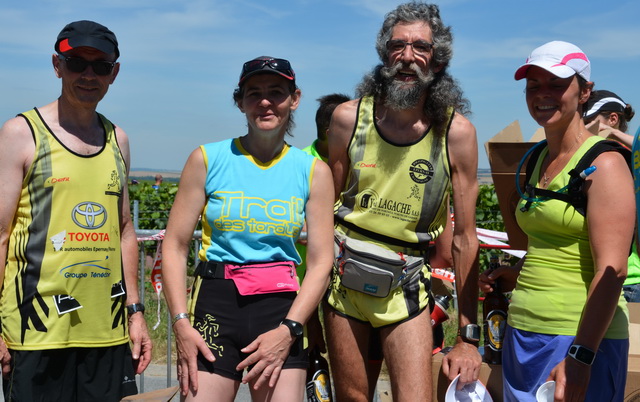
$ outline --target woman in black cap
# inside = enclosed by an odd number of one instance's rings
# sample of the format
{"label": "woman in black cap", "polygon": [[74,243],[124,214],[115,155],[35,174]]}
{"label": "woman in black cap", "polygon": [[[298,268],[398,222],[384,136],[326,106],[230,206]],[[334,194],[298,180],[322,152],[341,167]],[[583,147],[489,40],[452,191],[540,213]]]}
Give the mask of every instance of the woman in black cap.
{"label": "woman in black cap", "polygon": [[[295,75],[288,60],[260,56],[244,64],[233,99],[247,120],[247,132],[243,136],[201,146],[192,153],[186,163],[167,227],[163,266],[164,290],[172,316],[178,351],[178,376],[183,394],[189,400],[233,401],[241,381],[250,384],[253,401],[302,401],[305,377],[308,360],[304,345],[303,326],[317,306],[328,286],[333,257],[333,193],[325,190],[333,188],[330,170],[325,163],[287,144],[284,137],[293,127],[292,114],[299,104],[301,93],[295,83]],[[188,305],[185,284],[189,245],[200,216],[202,227],[202,241],[195,281]],[[299,287],[294,266],[302,262],[295,247],[305,220],[308,243],[306,278]],[[250,371],[243,377],[245,367]]]}

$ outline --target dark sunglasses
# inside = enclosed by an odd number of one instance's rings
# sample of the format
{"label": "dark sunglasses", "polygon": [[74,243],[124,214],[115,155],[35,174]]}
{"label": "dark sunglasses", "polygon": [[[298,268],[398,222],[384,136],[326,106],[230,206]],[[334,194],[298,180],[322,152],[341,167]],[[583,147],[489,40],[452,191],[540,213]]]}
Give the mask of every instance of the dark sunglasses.
{"label": "dark sunglasses", "polygon": [[85,71],[88,66],[90,66],[96,75],[103,76],[109,75],[112,72],[116,62],[112,62],[100,60],[94,61],[89,61],[82,58],[59,55],[60,59],[65,61],[66,66],[69,71],[76,73],[81,73]]}
{"label": "dark sunglasses", "polygon": [[288,60],[276,58],[270,58],[272,59],[260,60],[252,60],[244,63],[241,76],[240,82],[242,82],[247,75],[256,71],[263,70],[266,66],[291,79],[295,79],[295,74]]}

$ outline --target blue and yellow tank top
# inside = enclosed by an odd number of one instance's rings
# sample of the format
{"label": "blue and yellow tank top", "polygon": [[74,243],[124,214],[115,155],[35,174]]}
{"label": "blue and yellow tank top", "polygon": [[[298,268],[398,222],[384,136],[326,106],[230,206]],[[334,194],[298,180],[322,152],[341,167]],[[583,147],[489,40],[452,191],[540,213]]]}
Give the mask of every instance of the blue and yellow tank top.
{"label": "blue and yellow tank top", "polygon": [[380,240],[406,247],[422,248],[439,235],[449,220],[448,192],[450,188],[450,165],[447,149],[448,131],[455,112],[451,109],[446,133],[437,136],[431,127],[415,143],[399,145],[391,142],[380,134],[375,123],[375,107],[373,97],[363,97],[359,102],[356,126],[348,148],[350,163],[349,175],[335,207],[335,214],[339,222],[361,234]]}
{"label": "blue and yellow tank top", "polygon": [[305,219],[305,208],[309,195],[316,158],[286,144],[280,154],[265,164],[256,159],[245,150],[237,138],[200,146],[204,158],[207,171],[205,186],[207,202],[202,213],[202,245],[199,255],[200,260],[238,263],[280,261],[290,260],[300,264],[301,260],[295,246]]}
{"label": "blue and yellow tank top", "polygon": [[9,348],[19,350],[37,350],[76,347],[98,347],[118,345],[128,341],[120,239],[120,218],[119,203],[126,180],[126,167],[116,140],[114,125],[99,114],[104,128],[104,146],[99,152],[88,156],[76,154],[63,145],[42,119],[36,108],[21,115],[30,126],[35,143],[34,159],[24,179],[19,203],[11,227],[1,303],[3,337]]}

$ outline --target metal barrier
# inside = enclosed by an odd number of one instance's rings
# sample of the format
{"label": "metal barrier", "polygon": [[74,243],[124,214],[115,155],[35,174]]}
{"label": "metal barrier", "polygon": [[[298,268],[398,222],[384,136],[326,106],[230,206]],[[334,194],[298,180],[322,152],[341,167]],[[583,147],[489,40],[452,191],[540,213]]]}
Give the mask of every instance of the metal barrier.
{"label": "metal barrier", "polygon": [[[139,297],[141,303],[145,303],[145,290],[146,274],[145,276],[146,255],[144,247],[139,247],[139,253],[140,257],[139,266]],[[171,368],[172,344],[171,340],[172,334],[171,318],[170,313],[167,308],[167,360],[166,364],[167,374],[167,387],[171,386],[172,369]],[[163,230],[150,230],[136,229],[136,235],[138,239],[152,238],[158,236],[164,232]],[[202,231],[194,231],[193,237],[194,243],[193,248],[195,252],[194,265],[199,261],[197,256],[202,236]],[[140,376],[140,393],[144,392],[144,371]],[[155,240],[139,240],[139,242],[144,241],[161,241],[161,239]],[[134,213],[134,217],[136,217],[138,213]],[[137,225],[134,218],[134,226]]]}

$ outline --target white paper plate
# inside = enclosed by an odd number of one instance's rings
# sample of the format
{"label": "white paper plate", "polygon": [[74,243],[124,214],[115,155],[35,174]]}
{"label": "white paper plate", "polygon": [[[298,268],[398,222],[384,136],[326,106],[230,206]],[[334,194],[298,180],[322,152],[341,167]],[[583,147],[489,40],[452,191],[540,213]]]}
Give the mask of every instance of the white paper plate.
{"label": "white paper plate", "polygon": [[491,396],[482,382],[478,380],[473,383],[466,384],[461,390],[457,390],[457,384],[460,376],[458,375],[450,384],[445,395],[445,402],[493,402]]}

